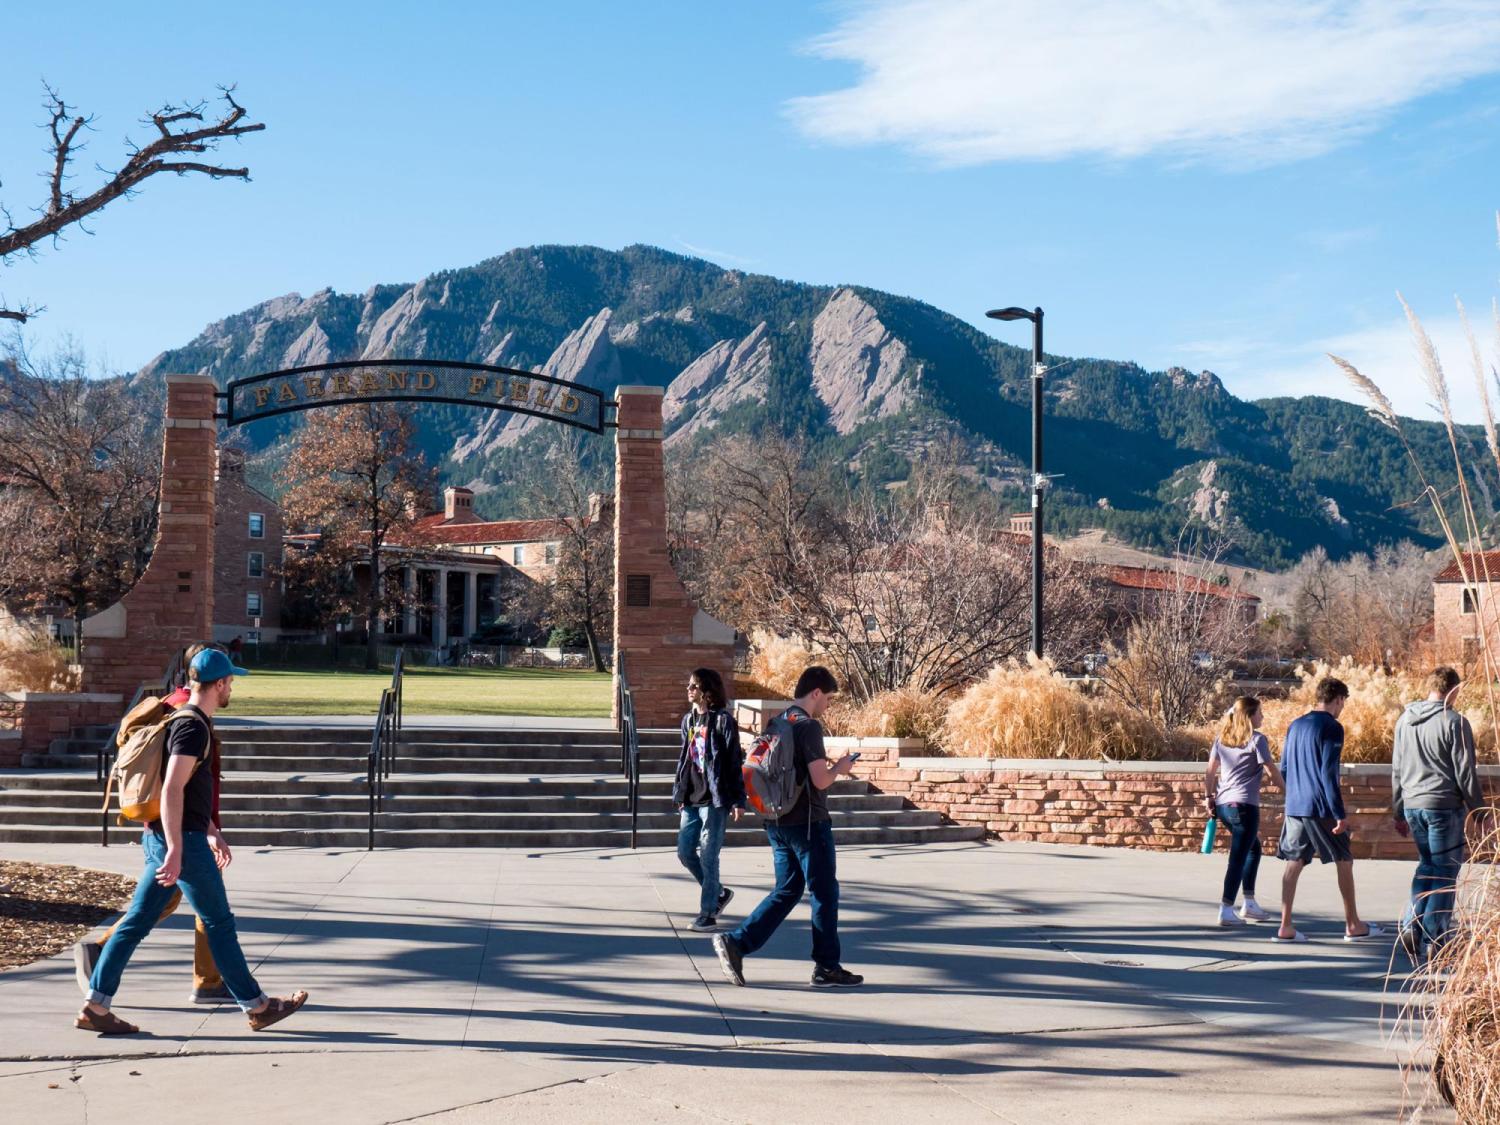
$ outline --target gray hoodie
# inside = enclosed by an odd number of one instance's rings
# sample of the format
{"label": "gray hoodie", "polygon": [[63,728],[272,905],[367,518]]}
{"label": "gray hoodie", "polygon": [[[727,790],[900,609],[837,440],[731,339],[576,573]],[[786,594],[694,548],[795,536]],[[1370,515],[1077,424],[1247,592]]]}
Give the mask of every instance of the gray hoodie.
{"label": "gray hoodie", "polygon": [[1404,818],[1404,809],[1451,810],[1463,807],[1472,810],[1482,807],[1484,802],[1477,771],[1474,737],[1470,724],[1458,711],[1447,708],[1442,701],[1422,700],[1408,705],[1396,723],[1392,763],[1393,813],[1398,818]]}

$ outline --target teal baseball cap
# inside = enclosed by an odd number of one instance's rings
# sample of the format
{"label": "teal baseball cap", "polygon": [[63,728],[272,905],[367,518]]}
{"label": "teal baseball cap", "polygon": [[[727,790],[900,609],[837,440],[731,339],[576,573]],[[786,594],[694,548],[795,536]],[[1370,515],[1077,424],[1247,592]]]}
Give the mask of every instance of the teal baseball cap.
{"label": "teal baseball cap", "polygon": [[217,649],[205,649],[194,656],[189,666],[192,678],[201,683],[210,683],[232,676],[249,676],[248,670],[232,663],[225,653]]}

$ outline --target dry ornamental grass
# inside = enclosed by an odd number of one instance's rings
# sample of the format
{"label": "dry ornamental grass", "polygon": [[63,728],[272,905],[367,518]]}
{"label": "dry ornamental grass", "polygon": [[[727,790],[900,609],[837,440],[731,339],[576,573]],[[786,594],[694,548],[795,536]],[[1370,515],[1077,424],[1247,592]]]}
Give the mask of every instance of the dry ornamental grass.
{"label": "dry ornamental grass", "polygon": [[44,632],[32,631],[0,635],[0,691],[68,692],[78,690],[78,676],[70,668],[68,650],[54,643]]}
{"label": "dry ornamental grass", "polygon": [[1146,717],[1106,699],[1090,698],[1044,661],[1024,664],[1012,661],[994,667],[986,678],[974,684],[950,706],[940,736],[946,749],[955,755],[996,758],[1076,758],[1126,760],[1153,760],[1164,756],[1166,738]]}
{"label": "dry ornamental grass", "polygon": [[1500,875],[1495,864],[1500,848],[1500,830],[1492,829],[1476,848],[1460,882],[1451,940],[1433,953],[1426,972],[1413,975],[1408,1017],[1420,1023],[1430,1062],[1425,1077],[1455,1110],[1461,1123],[1500,1122]]}

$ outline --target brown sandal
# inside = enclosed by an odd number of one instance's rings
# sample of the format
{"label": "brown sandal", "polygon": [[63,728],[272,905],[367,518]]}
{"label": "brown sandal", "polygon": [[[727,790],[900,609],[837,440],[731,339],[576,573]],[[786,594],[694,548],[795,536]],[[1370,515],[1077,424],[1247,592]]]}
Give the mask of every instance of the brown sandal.
{"label": "brown sandal", "polygon": [[117,1017],[112,1012],[98,1013],[86,1007],[75,1019],[75,1028],[92,1031],[105,1036],[140,1034],[140,1028]]}
{"label": "brown sandal", "polygon": [[252,1031],[261,1031],[297,1012],[307,1002],[308,994],[305,990],[299,990],[287,997],[270,999],[266,1007],[258,1012],[248,1013],[248,1020]]}

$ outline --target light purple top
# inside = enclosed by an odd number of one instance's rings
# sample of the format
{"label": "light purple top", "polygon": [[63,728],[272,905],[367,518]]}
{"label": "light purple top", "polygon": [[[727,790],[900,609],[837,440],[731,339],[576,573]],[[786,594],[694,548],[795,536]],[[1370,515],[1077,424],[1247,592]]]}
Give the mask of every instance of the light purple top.
{"label": "light purple top", "polygon": [[1217,759],[1220,765],[1216,800],[1218,804],[1260,804],[1260,792],[1263,766],[1272,762],[1268,741],[1264,735],[1256,731],[1246,747],[1226,747],[1216,739],[1210,751],[1210,763]]}

